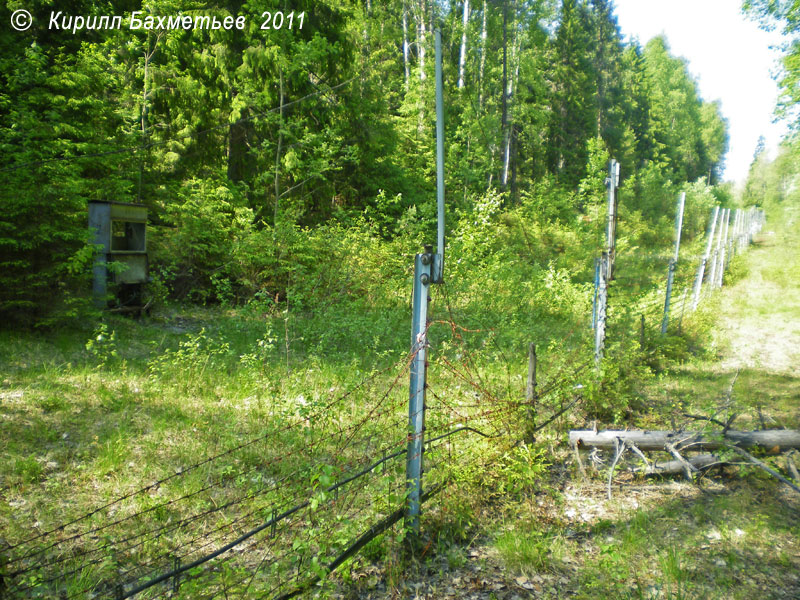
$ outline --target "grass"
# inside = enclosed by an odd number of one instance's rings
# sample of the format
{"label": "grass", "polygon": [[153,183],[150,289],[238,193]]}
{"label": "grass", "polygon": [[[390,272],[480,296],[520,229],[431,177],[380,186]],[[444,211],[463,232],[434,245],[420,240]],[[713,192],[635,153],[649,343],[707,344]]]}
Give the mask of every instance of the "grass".
{"label": "grass", "polygon": [[[598,482],[565,482],[567,504],[541,500],[508,510],[514,525],[502,527],[492,543],[500,555],[499,564],[517,574],[540,578],[540,598],[711,599],[800,598],[800,498],[765,474],[745,465],[706,475],[695,486],[665,482],[644,484],[621,474],[612,502],[605,499],[605,486]],[[635,415],[634,426],[657,429],[696,428],[708,425],[685,418],[685,413],[713,416],[723,421],[737,414],[734,426],[740,429],[771,427],[800,428],[800,289],[795,272],[800,260],[800,241],[795,233],[797,213],[770,223],[749,253],[735,260],[726,286],[705,308],[699,318],[713,318],[715,324],[710,353],[700,353],[683,363],[667,364],[655,379],[643,381],[643,410]],[[784,470],[782,462],[764,457],[779,470]]]}
{"label": "grass", "polygon": [[[242,309],[170,307],[140,322],[109,316],[103,323],[45,334],[0,332],[0,416],[4,422],[0,447],[0,531],[12,545],[91,512],[87,518],[23,546],[45,559],[40,581],[29,581],[31,596],[63,593],[78,598],[109,593],[115,581],[142,581],[219,546],[296,503],[308,500],[311,505],[197,575],[188,574],[177,597],[193,598],[202,591],[262,596],[276,579],[285,582],[283,592],[320,570],[313,557],[330,560],[369,526],[402,504],[404,496],[403,458],[389,462],[335,495],[329,485],[406,445],[408,316],[405,305],[376,306],[351,301],[314,311],[292,313],[254,304]],[[637,322],[620,301],[605,381],[586,375],[580,392],[573,389],[575,367],[589,352],[585,286],[551,270],[526,288],[532,296],[522,304],[510,289],[491,297],[491,310],[479,310],[484,286],[466,285],[467,300],[459,302],[454,289],[437,292],[429,337],[435,351],[428,380],[428,437],[435,437],[466,423],[482,431],[443,439],[426,450],[426,482],[455,481],[424,512],[424,553],[447,569],[466,569],[472,561],[460,544],[500,526],[496,549],[513,572],[546,574],[578,597],[683,597],[729,589],[722,580],[736,572],[705,561],[721,579],[716,588],[704,582],[666,520],[675,519],[681,503],[607,515],[592,524],[565,516],[567,501],[548,480],[556,468],[561,431],[602,415],[613,420],[667,418],[671,411],[712,407],[729,371],[716,376],[697,366],[668,370],[700,344],[709,317],[687,319],[682,336],[648,337],[645,349],[629,334]],[[519,402],[524,398],[528,343],[533,338],[539,346],[541,390],[557,383],[554,392],[537,400],[537,423],[581,394],[584,400],[539,435],[536,445],[514,447],[529,417]],[[340,584],[355,582],[372,561],[382,561],[386,581],[399,588],[407,558],[397,547],[405,532],[399,525],[342,570]],[[741,371],[737,385],[777,395],[788,416],[797,389],[792,373],[775,376],[750,367]],[[774,560],[794,569],[796,521],[787,529],[766,536],[761,547],[782,543],[786,551]],[[739,565],[738,537],[717,525],[731,543],[712,558]],[[697,500],[687,508],[699,522],[707,512],[720,524],[727,507],[710,507]],[[771,527],[787,515],[771,506],[764,524],[735,521],[742,531]],[[547,519],[544,527],[509,508],[514,501]],[[772,490],[765,479],[750,475],[745,484],[763,496]],[[679,532],[703,545],[695,520]],[[117,550],[115,544],[131,535],[136,542]],[[22,558],[22,566],[37,567],[38,559]],[[148,598],[166,590],[163,586],[141,595]],[[117,497],[125,500],[91,513]],[[46,546],[55,537],[63,544],[51,549]],[[654,408],[649,414],[634,410],[637,406]],[[755,512],[756,504],[735,509]],[[258,442],[230,451],[250,439]],[[498,526],[497,512],[507,516]]]}
{"label": "grass", "polygon": [[[706,492],[686,484],[634,485],[635,492],[621,490],[622,497],[608,502],[601,484],[567,485],[571,498],[566,509],[532,503],[512,512],[517,519],[496,536],[494,544],[505,568],[516,574],[543,579],[543,598],[682,598],[702,599],[794,598],[800,590],[800,520],[796,505],[779,488],[759,476],[705,482]],[[569,517],[569,507],[578,507],[578,516]],[[557,525],[543,528],[542,523],[556,519]],[[584,512],[591,506],[596,512]]]}
{"label": "grass", "polygon": [[[373,337],[400,342],[369,354],[359,342],[364,327],[393,321],[380,311],[342,326],[354,334],[349,343],[316,328],[337,326],[313,316],[307,320],[229,310],[189,308],[178,313],[172,310],[138,321],[112,317],[95,327],[60,331],[57,335],[0,332],[0,400],[4,428],[0,448],[0,528],[11,549],[12,569],[28,571],[13,578],[19,595],[64,594],[72,598],[89,598],[121,580],[127,588],[210,551],[296,504],[310,505],[233,554],[182,582],[180,597],[192,598],[199,590],[260,595],[282,580],[285,591],[309,578],[375,522],[404,503],[404,457],[388,461],[362,479],[329,493],[325,489],[382,457],[405,448],[407,416],[407,319]],[[458,359],[470,351],[460,339],[449,339],[450,327],[440,325],[433,339],[445,346],[453,369],[473,371],[467,378],[435,374],[429,381],[441,396],[429,400],[428,435],[437,436],[465,422],[486,431],[511,422],[518,411],[508,398],[508,381],[523,379],[508,370]],[[449,478],[459,462],[487,460],[503,446],[474,435],[473,439],[449,438],[426,449],[427,485]],[[443,494],[430,509],[426,527],[444,530],[458,522],[447,515],[461,500]],[[485,391],[468,384],[469,377],[479,377]],[[494,403],[496,416],[478,416]],[[378,556],[394,556],[378,543]],[[160,585],[141,597],[165,591]]]}

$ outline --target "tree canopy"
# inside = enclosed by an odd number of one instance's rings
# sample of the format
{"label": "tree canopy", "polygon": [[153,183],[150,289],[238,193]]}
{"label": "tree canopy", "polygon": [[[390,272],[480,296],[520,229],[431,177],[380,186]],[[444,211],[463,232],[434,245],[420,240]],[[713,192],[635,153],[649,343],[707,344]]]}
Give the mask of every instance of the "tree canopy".
{"label": "tree canopy", "polygon": [[[624,179],[639,183],[645,175],[674,183],[698,180],[717,183],[727,144],[727,126],[716,103],[703,101],[684,61],[671,55],[663,37],[641,45],[623,40],[609,0],[475,0],[447,4],[428,0],[393,0],[384,3],[301,0],[290,13],[274,0],[177,3],[171,0],[98,4],[79,0],[62,9],[63,15],[187,16],[246,17],[244,28],[63,30],[48,28],[52,5],[34,2],[34,25],[26,33],[4,28],[0,34],[0,143],[4,157],[3,212],[0,219],[0,313],[37,321],[55,308],[52,302],[86,286],[80,278],[91,258],[86,227],[86,203],[91,200],[140,201],[148,206],[154,233],[152,266],[168,281],[173,294],[207,301],[218,296],[214,281],[228,280],[245,298],[262,289],[279,294],[288,276],[278,264],[290,232],[331,223],[369,222],[382,237],[393,237],[433,218],[434,122],[434,28],[441,28],[444,40],[448,203],[467,213],[483,198],[497,192],[507,206],[547,189],[568,199],[552,216],[570,222],[588,209],[577,190],[597,174],[598,152],[619,159]],[[7,24],[17,2],[8,0],[0,9]],[[641,185],[630,192],[631,207],[643,201]],[[255,239],[272,239],[271,247],[254,250]],[[262,29],[267,11],[274,16],[270,29]]]}

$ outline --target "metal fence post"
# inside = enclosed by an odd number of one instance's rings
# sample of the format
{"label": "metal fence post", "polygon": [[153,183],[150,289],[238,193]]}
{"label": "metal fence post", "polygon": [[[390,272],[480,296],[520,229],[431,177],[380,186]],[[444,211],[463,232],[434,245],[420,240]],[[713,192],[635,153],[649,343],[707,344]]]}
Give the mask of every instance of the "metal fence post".
{"label": "metal fence post", "polygon": [[600,262],[600,258],[595,258],[595,268],[594,287],[594,291],[592,305],[592,312],[591,329],[594,330],[596,326],[597,318],[597,311],[598,289],[599,284]]}
{"label": "metal fence post", "polygon": [[608,287],[613,275],[616,251],[616,231],[617,213],[616,190],[619,185],[620,165],[616,160],[610,159],[608,175],[605,181],[608,191],[607,249],[596,263],[596,274],[595,300],[593,310],[593,324],[595,332],[595,341],[594,356],[596,367],[599,368],[603,355],[607,312],[608,294]]}
{"label": "metal fence post", "polygon": [[726,270],[728,262],[726,253],[726,249],[729,229],[730,213],[731,209],[726,209],[724,225],[724,236],[722,240],[719,259],[720,263],[717,274],[718,276],[718,287],[722,288],[724,277],[724,271]]}
{"label": "metal fence post", "polygon": [[536,388],[537,386],[537,363],[536,346],[533,342],[529,344],[528,369],[528,374],[526,390],[527,416],[527,426],[526,441],[532,443],[534,441],[533,433],[535,429],[535,419],[536,415],[535,408],[535,404],[538,396]]}
{"label": "metal fence post", "polygon": [[607,305],[608,272],[609,260],[607,252],[603,252],[599,265],[598,281],[597,318],[595,326],[595,339],[594,356],[596,368],[599,368],[603,355],[605,336]]}
{"label": "metal fence post", "polygon": [[411,352],[408,435],[406,490],[405,524],[415,538],[419,536],[420,528],[425,420],[425,409],[427,358],[428,307],[430,285],[443,283],[443,269],[445,248],[444,163],[444,125],[441,33],[438,29],[434,31],[435,39],[436,142],[437,184],[437,251],[434,255],[432,246],[426,245],[423,253],[415,256],[412,308]]}
{"label": "metal fence post", "polygon": [[411,343],[412,360],[410,370],[409,421],[406,486],[407,490],[406,513],[406,526],[415,534],[419,534],[420,499],[422,494],[422,480],[425,406],[427,336],[427,325],[428,304],[430,299],[429,290],[432,279],[433,257],[431,246],[426,246],[424,254],[416,254],[415,259],[412,309],[412,320]]}
{"label": "metal fence post", "polygon": [[673,284],[674,274],[677,263],[674,258],[671,258],[669,262],[668,269],[664,310],[661,327],[661,335],[666,334],[669,320],[669,313],[671,296]]}
{"label": "metal fence post", "polygon": [[692,307],[693,312],[697,308],[699,301],[702,287],[702,283],[705,270],[709,257],[716,227],[716,223],[719,212],[719,206],[715,206],[713,209],[705,250],[699,265],[694,287]]}
{"label": "metal fence post", "polygon": [[661,330],[662,335],[666,334],[668,326],[670,302],[675,270],[678,262],[682,229],[683,218],[686,192],[682,192],[679,198],[676,214],[676,232],[674,256],[670,260],[668,269],[666,295]]}

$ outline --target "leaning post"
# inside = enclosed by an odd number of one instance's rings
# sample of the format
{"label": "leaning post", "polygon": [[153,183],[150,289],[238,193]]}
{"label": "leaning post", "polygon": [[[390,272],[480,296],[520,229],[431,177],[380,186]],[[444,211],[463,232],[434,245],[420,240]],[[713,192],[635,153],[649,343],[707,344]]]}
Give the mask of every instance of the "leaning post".
{"label": "leaning post", "polygon": [[709,258],[718,216],[719,212],[719,206],[714,206],[705,249],[699,265],[694,287],[692,307],[692,311],[696,310],[699,302],[701,292],[704,273]]}

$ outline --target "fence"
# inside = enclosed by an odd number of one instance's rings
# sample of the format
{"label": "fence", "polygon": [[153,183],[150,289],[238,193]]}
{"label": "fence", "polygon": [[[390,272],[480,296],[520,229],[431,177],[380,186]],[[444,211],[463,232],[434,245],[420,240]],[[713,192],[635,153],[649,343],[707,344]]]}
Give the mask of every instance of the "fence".
{"label": "fence", "polygon": [[[411,353],[367,377],[354,387],[311,399],[263,424],[263,434],[161,475],[150,483],[29,537],[12,542],[3,552],[1,590],[13,598],[229,598],[290,598],[303,594],[381,535],[402,539],[406,532],[399,524],[406,514],[408,499],[406,461],[418,460],[422,467],[419,503],[429,502],[467,471],[482,472],[525,436],[531,436],[574,407],[581,397],[576,384],[594,375],[593,360],[581,342],[543,377],[531,377],[527,392],[486,382],[476,359],[479,349],[465,342],[474,332],[460,324],[449,301],[447,285],[437,286],[420,340]],[[684,316],[695,309],[700,298],[721,286],[732,256],[744,250],[764,223],[761,211],[714,210],[704,253],[696,270],[689,262],[664,257],[669,279],[663,290],[643,296],[622,309],[640,316],[640,342],[681,328]],[[432,328],[446,336],[451,350],[429,356],[424,436],[415,447],[409,425],[407,378],[420,350],[428,346]],[[615,323],[613,285],[608,321]]]}
{"label": "fence", "polygon": [[[616,300],[622,302],[618,313],[638,316],[640,346],[644,347],[647,339],[668,334],[670,330],[680,333],[685,315],[696,310],[702,297],[709,296],[723,285],[725,274],[734,256],[746,250],[763,227],[765,216],[763,211],[754,207],[743,209],[713,208],[707,231],[705,249],[698,259],[696,268],[691,261],[679,260],[685,196],[682,192],[676,208],[675,252],[670,256],[656,257],[656,263],[660,262],[666,266],[665,286],[636,298],[617,296]],[[607,306],[609,293],[610,281],[603,277],[608,254],[604,252],[602,258],[596,261],[595,288],[592,312],[592,326],[595,336],[595,360],[599,367],[606,334],[606,321],[611,308]]]}
{"label": "fence", "polygon": [[[415,356],[412,352],[349,389],[310,401],[307,406],[264,423],[264,434],[175,470],[93,509],[12,544],[4,550],[3,582],[8,598],[212,598],[291,598],[304,592],[381,534],[402,538],[407,494],[405,468],[409,440],[406,379]],[[466,338],[486,332],[471,331],[455,322],[444,285],[431,301],[431,319],[426,326],[449,340],[451,352],[430,358],[424,452],[424,486],[419,502],[427,502],[466,471],[480,472],[520,440],[521,424],[531,417],[524,392],[496,394],[477,366],[478,348],[471,347]],[[575,368],[580,349],[563,361],[570,367],[544,378],[535,395],[539,408],[549,401],[553,413],[540,412],[540,429],[570,406],[575,377],[590,371],[591,360]]]}

